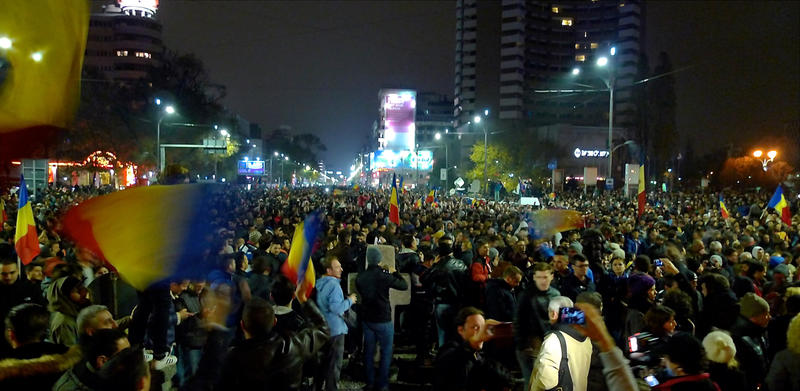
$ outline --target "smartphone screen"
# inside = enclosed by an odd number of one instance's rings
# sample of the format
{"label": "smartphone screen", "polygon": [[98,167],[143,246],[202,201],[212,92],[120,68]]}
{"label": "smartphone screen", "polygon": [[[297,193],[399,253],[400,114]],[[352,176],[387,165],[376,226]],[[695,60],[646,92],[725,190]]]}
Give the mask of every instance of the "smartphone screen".
{"label": "smartphone screen", "polygon": [[636,336],[632,336],[628,338],[628,340],[630,352],[637,352],[639,347],[638,346],[638,340]]}
{"label": "smartphone screen", "polygon": [[562,307],[559,311],[559,322],[565,324],[585,324],[585,314],[582,310],[572,307]]}
{"label": "smartphone screen", "polygon": [[644,379],[647,384],[651,387],[657,386],[659,383],[659,382],[654,375],[649,375],[644,378]]}
{"label": "smartphone screen", "polygon": [[663,261],[659,259],[656,259],[654,263],[656,267],[663,267]]}

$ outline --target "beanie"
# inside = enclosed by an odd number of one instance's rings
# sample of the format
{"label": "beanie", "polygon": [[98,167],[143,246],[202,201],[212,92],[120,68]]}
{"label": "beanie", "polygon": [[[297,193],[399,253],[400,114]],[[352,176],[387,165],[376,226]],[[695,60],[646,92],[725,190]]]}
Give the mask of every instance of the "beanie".
{"label": "beanie", "polygon": [[712,263],[715,267],[719,268],[722,267],[722,257],[718,255],[715,254],[710,257],[710,263]]}
{"label": "beanie", "polygon": [[383,257],[382,254],[378,248],[374,247],[368,247],[367,249],[366,256],[368,265],[377,265],[381,262]]}
{"label": "beanie", "polygon": [[635,297],[641,295],[646,295],[650,288],[655,285],[655,280],[651,277],[649,275],[636,273],[630,276],[628,281],[628,285],[631,296]]}
{"label": "beanie", "polygon": [[730,335],[723,331],[713,331],[704,338],[702,342],[703,346],[706,351],[706,355],[709,360],[713,362],[727,364],[736,356],[736,347]]}
{"label": "beanie", "polygon": [[779,256],[771,256],[769,259],[769,268],[771,269],[776,267],[784,262],[784,258]]}
{"label": "beanie", "polygon": [[765,300],[754,293],[748,291],[740,300],[740,314],[747,318],[751,318],[762,314],[769,311],[769,305]]}

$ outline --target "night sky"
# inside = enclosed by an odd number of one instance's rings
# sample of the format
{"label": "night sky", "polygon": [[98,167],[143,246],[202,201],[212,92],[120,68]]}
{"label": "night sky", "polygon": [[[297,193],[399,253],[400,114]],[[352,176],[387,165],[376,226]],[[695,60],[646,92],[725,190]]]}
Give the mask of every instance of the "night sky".
{"label": "night sky", "polygon": [[[344,168],[365,139],[378,115],[377,91],[383,87],[404,87],[453,95],[455,1],[316,1],[294,2],[264,1],[168,1],[163,1],[159,13],[163,24],[165,45],[180,52],[193,52],[204,61],[214,82],[227,86],[226,107],[268,130],[289,124],[295,131],[317,133],[330,150],[323,156],[329,167]],[[798,117],[800,109],[800,41],[798,1],[748,2],[650,1],[647,6],[647,50],[653,67],[661,50],[670,54],[674,68],[693,67],[675,75],[678,106],[678,125],[682,138],[703,145],[715,139],[766,131]]]}

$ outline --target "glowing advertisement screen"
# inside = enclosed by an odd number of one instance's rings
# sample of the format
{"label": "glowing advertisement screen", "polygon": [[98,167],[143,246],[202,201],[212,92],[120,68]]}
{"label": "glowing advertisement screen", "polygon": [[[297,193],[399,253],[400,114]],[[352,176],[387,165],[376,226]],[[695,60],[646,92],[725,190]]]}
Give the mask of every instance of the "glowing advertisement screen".
{"label": "glowing advertisement screen", "polygon": [[265,161],[243,161],[238,161],[238,175],[248,175],[257,176],[264,175],[265,165]]}
{"label": "glowing advertisement screen", "polygon": [[385,149],[397,151],[412,150],[415,145],[415,123],[416,101],[416,92],[409,90],[381,90],[381,94],[382,129],[384,129]]}
{"label": "glowing advertisement screen", "polygon": [[382,150],[377,151],[370,155],[371,161],[371,167],[374,169],[417,169],[416,163],[419,162],[418,170],[431,170],[433,165],[433,155],[431,151],[418,151],[419,159],[415,159],[414,155],[410,150],[402,151]]}

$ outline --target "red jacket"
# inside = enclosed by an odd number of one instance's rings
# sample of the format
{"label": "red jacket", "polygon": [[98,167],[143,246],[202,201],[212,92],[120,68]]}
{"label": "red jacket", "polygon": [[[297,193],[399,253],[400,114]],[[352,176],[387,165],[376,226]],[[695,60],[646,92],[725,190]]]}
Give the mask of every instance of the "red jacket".
{"label": "red jacket", "polygon": [[721,391],[718,385],[710,379],[709,373],[703,373],[703,374],[683,376],[673,378],[651,389],[654,391],[679,391],[683,390],[702,391]]}
{"label": "red jacket", "polygon": [[492,268],[488,257],[484,257],[476,256],[476,258],[473,262],[470,267],[471,277],[473,281],[478,283],[484,286],[486,282],[490,277],[491,270]]}

